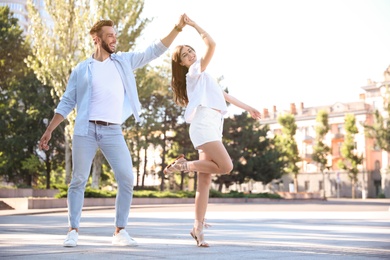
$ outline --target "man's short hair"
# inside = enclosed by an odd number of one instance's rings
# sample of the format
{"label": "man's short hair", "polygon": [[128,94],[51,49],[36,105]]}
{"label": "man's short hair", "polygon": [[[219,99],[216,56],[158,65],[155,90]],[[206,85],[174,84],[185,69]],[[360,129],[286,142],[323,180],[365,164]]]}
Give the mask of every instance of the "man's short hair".
{"label": "man's short hair", "polygon": [[90,35],[93,36],[97,35],[100,36],[100,32],[101,34],[102,27],[107,26],[113,27],[114,26],[114,22],[111,20],[101,20],[97,22],[93,25],[93,26],[90,31]]}

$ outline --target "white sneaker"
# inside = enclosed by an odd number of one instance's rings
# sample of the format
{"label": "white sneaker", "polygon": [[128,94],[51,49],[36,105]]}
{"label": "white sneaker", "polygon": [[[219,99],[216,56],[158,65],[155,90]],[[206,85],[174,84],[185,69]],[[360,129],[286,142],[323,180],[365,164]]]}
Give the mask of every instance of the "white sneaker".
{"label": "white sneaker", "polygon": [[114,245],[125,246],[137,246],[137,242],[128,234],[126,230],[122,229],[121,229],[119,233],[113,236],[112,244]]}
{"label": "white sneaker", "polygon": [[63,242],[63,246],[66,247],[73,247],[77,246],[78,236],[78,232],[77,234],[76,230],[71,230],[67,235],[65,241]]}

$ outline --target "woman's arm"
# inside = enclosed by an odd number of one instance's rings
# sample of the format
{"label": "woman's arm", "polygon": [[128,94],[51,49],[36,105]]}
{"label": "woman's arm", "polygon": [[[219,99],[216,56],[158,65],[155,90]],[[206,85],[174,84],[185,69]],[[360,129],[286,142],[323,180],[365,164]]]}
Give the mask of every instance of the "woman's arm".
{"label": "woman's arm", "polygon": [[261,116],[260,112],[256,109],[248,105],[241,101],[224,91],[223,90],[224,97],[226,101],[240,108],[241,108],[250,113],[250,114],[254,119],[258,120],[262,117]]}
{"label": "woman's arm", "polygon": [[216,44],[215,42],[209,34],[197,24],[186,15],[185,14],[184,19],[185,23],[195,28],[202,38],[204,42],[206,45],[206,49],[204,54],[201,58],[201,70],[202,72],[206,69],[212,58],[215,50]]}

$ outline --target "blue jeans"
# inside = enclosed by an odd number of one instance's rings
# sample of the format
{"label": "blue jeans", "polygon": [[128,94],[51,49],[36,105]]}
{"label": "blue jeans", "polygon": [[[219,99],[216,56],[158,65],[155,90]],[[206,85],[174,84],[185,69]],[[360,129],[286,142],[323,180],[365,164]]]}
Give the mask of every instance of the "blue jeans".
{"label": "blue jeans", "polygon": [[112,168],[118,187],[115,205],[116,214],[115,217],[115,227],[126,227],[133,195],[134,178],[132,168],[132,162],[130,153],[123,136],[121,126],[117,125],[104,126],[95,124],[90,122],[87,136],[82,136],[74,135],[73,140],[72,156],[73,164],[73,170],[72,179],[68,189],[68,215],[69,227],[74,228],[79,228],[79,226],[84,199],[84,192],[90,174],[92,162],[98,148],[100,148],[103,154]]}

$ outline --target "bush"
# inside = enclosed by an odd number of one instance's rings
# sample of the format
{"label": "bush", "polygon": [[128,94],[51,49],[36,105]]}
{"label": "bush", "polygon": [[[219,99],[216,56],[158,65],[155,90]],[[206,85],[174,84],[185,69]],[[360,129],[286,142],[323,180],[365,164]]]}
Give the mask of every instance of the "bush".
{"label": "bush", "polygon": [[[95,189],[93,189],[89,187],[87,187],[85,191],[84,196],[86,198],[115,198],[116,196],[116,191],[106,191]],[[67,196],[67,189],[60,188],[60,192],[54,197],[58,198],[66,198]]]}
{"label": "bush", "polygon": [[228,193],[222,193],[218,191],[214,190],[211,190],[210,193],[210,197],[213,198],[265,198],[280,199],[282,198],[280,195],[271,193],[246,193],[235,191],[231,191]]}
{"label": "bush", "polygon": [[[133,197],[136,198],[195,198],[195,191],[167,191],[143,190],[134,190]],[[257,193],[246,194],[242,192],[232,191],[228,193],[222,193],[216,190],[210,190],[210,198],[263,198],[282,199],[278,194],[262,193],[255,194]],[[115,198],[117,191],[106,191],[94,189],[87,187],[85,191],[85,198]],[[60,188],[59,186],[60,192],[54,197],[59,198],[67,198],[67,187],[61,186]]]}
{"label": "bush", "polygon": [[159,191],[160,187],[159,189],[159,186],[134,186],[134,191],[142,190],[142,191],[146,190],[151,191]]}

